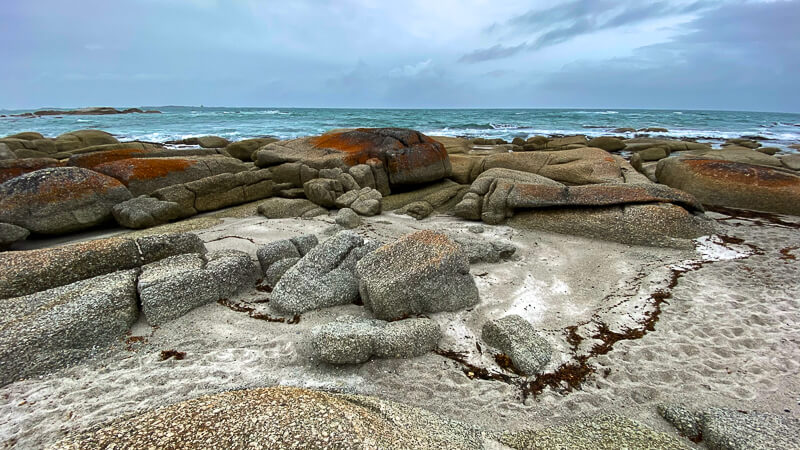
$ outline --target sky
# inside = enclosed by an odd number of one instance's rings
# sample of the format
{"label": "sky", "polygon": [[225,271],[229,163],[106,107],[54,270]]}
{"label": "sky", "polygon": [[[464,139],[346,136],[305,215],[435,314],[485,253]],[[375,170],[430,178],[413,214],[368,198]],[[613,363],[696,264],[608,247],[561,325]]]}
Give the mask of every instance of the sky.
{"label": "sky", "polygon": [[485,108],[622,108],[707,109],[800,112],[800,0],[565,0],[290,0],[1,0],[0,11],[0,108],[171,105],[312,107]]}

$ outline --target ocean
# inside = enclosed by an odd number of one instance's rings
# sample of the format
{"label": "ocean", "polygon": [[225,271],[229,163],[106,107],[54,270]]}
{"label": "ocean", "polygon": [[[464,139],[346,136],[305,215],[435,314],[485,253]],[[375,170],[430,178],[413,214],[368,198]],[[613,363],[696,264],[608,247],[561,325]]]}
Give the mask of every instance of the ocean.
{"label": "ocean", "polygon": [[[784,113],[671,110],[644,110],[542,109],[352,109],[284,108],[189,107],[177,106],[159,107],[143,106],[142,109],[157,109],[163,114],[136,114],[89,116],[49,116],[37,118],[10,117],[26,111],[0,111],[0,136],[26,131],[36,131],[50,137],[78,129],[102,129],[115,135],[121,140],[139,140],[151,142],[161,142],[205,135],[217,135],[232,140],[269,136],[285,139],[318,134],[334,128],[371,127],[407,127],[432,135],[499,138],[510,140],[517,136],[585,134],[589,136],[607,135],[617,128],[633,128],[662,127],[670,131],[656,134],[676,138],[690,138],[713,142],[743,136],[759,136],[765,139],[763,146],[784,146],[800,142],[800,113]],[[622,134],[632,138],[633,133]]]}

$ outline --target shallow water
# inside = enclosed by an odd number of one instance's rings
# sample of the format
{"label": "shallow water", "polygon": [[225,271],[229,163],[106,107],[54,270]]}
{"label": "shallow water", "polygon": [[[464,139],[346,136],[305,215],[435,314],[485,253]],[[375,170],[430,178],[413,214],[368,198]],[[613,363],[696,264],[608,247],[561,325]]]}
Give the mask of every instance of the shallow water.
{"label": "shallow water", "polygon": [[764,146],[783,146],[800,141],[800,114],[752,112],[653,110],[501,109],[460,109],[438,110],[385,109],[244,108],[175,107],[143,107],[160,110],[163,114],[136,114],[93,116],[47,116],[39,118],[9,117],[22,111],[0,111],[0,136],[25,131],[36,131],[50,137],[78,129],[98,128],[113,133],[119,138],[158,142],[211,134],[235,140],[261,136],[272,136],[284,139],[317,134],[335,128],[368,127],[408,127],[433,135],[504,138],[525,137],[537,134],[585,134],[591,136],[609,134],[616,128],[630,128],[663,127],[670,131],[658,135],[716,140],[751,135],[767,138]]}

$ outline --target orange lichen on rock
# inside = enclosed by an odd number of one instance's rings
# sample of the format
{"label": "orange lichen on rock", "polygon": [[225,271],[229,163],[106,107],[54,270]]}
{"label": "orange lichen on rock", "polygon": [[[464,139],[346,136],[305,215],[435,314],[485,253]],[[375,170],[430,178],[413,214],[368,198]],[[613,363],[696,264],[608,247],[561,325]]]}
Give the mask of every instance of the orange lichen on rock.
{"label": "orange lichen on rock", "polygon": [[688,159],[685,162],[694,172],[704,176],[722,180],[723,179],[739,183],[773,187],[796,186],[800,185],[800,178],[777,169],[749,164],[720,160]]}
{"label": "orange lichen on rock", "polygon": [[75,155],[70,158],[69,163],[73,166],[87,168],[91,169],[99,165],[120,160],[131,159],[143,154],[149,153],[149,151],[141,149],[131,148],[129,149],[122,149],[89,153],[85,154]]}
{"label": "orange lichen on rock", "polygon": [[166,176],[172,172],[183,171],[199,162],[195,160],[159,158],[145,158],[141,159],[124,159],[98,165],[93,169],[115,178],[127,185],[131,180],[147,180],[159,178]]}
{"label": "orange lichen on rock", "polygon": [[23,159],[7,161],[0,161],[0,183],[1,183],[24,174],[32,172],[40,169],[52,167],[59,167],[64,165],[57,160],[48,158],[31,158],[29,159]]}

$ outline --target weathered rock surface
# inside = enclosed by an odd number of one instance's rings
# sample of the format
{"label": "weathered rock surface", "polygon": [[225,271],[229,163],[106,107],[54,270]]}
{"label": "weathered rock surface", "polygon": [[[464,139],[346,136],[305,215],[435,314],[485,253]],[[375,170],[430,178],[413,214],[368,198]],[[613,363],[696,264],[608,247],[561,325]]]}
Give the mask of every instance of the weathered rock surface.
{"label": "weathered rock surface", "polygon": [[761,153],[747,148],[737,148],[727,147],[722,149],[704,150],[698,150],[683,152],[674,156],[685,157],[691,157],[701,159],[730,161],[734,162],[757,165],[780,168],[782,166],[779,158]]}
{"label": "weathered rock surface", "polygon": [[656,172],[659,182],[690,193],[704,204],[758,210],[786,214],[800,215],[800,176],[786,170],[736,162],[717,160],[673,157],[659,161]]}
{"label": "weathered rock surface", "polygon": [[479,301],[477,288],[469,270],[469,259],[460,246],[443,234],[425,230],[405,236],[397,241],[383,246],[365,256],[356,266],[358,277],[358,287],[365,306],[371,310],[377,318],[387,320],[397,319],[413,314],[446,311],[454,311],[475,305]]}
{"label": "weathered rock surface", "polygon": [[368,252],[377,247],[376,243],[366,243],[362,237],[351,231],[342,231],[313,248],[282,276],[272,292],[270,304],[279,311],[290,314],[296,314],[311,310],[351,303],[358,299],[359,288],[354,269],[357,262]]}
{"label": "weathered rock surface", "polygon": [[800,440],[800,420],[789,416],[751,411],[745,411],[717,408],[709,408],[698,411],[693,411],[679,405],[668,405],[659,407],[659,411],[663,417],[677,428],[683,435],[693,439],[701,439],[708,448],[716,450],[751,449],[783,449],[795,447]]}
{"label": "weathered rock surface", "polygon": [[181,316],[195,308],[231,296],[245,286],[252,286],[259,272],[247,253],[232,250],[207,253],[206,257],[200,254],[185,254],[171,257],[143,266],[137,286],[142,307],[142,312],[150,325],[157,326]]}
{"label": "weathered rock surface", "polygon": [[11,179],[27,173],[46,168],[57,167],[64,165],[60,161],[50,158],[36,158],[14,159],[5,159],[0,158],[0,183],[3,183]]}
{"label": "weathered rock surface", "polygon": [[99,449],[119,446],[130,449],[169,448],[207,448],[210,442],[222,442],[228,448],[275,448],[291,442],[286,438],[290,435],[298,448],[335,448],[426,449],[430,450],[483,448],[483,438],[480,430],[416,408],[374,398],[354,395],[340,395],[291,387],[272,387],[232,391],[197,398],[148,412],[136,417],[121,419],[106,427],[79,434],[57,444],[60,449]]}
{"label": "weathered rock surface", "polygon": [[221,156],[215,157],[192,157],[182,158],[178,157],[162,158],[132,158],[113,161],[97,165],[92,169],[94,170],[120,180],[130,191],[135,196],[150,194],[159,189],[169,186],[181,184],[224,173],[236,173],[249,169],[239,159]]}
{"label": "weathered rock surface", "polygon": [[264,278],[264,282],[270,287],[274,287],[289,268],[293,266],[314,247],[318,244],[318,239],[313,235],[304,235],[298,237],[282,240],[272,242],[260,247],[257,251],[257,257],[259,261]]}
{"label": "weathered rock surface", "polygon": [[128,143],[110,144],[106,145],[89,147],[75,151],[68,159],[67,165],[92,169],[102,164],[126,159],[145,158],[186,157],[208,157],[221,155],[217,149],[167,149],[153,144],[134,142]]}
{"label": "weathered rock surface", "polygon": [[16,177],[0,185],[0,222],[11,223],[25,228],[33,232],[45,234],[57,234],[83,230],[110,220],[113,206],[131,198],[129,190],[115,179],[86,169],[67,167],[58,167],[39,170]]}
{"label": "weathered rock surface", "polygon": [[434,211],[445,212],[449,212],[461,198],[468,189],[468,187],[447,179],[422,188],[407,192],[393,194],[381,200],[382,210],[393,210],[399,213],[411,215],[418,219],[426,217]]}
{"label": "weathered rock surface", "polygon": [[180,207],[177,203],[173,202],[159,200],[155,198],[146,196],[140,196],[115,205],[111,211],[117,223],[124,227],[136,229],[152,227],[182,217]]}
{"label": "weathered rock surface", "polygon": [[167,144],[174,145],[197,145],[203,148],[226,148],[231,143],[227,139],[217,136],[201,136],[199,137],[192,137],[174,141],[168,141]]}
{"label": "weathered rock surface", "polygon": [[172,233],[145,237],[134,240],[125,238],[111,238],[70,244],[58,247],[25,251],[0,252],[0,299],[4,298],[22,296],[120,270],[131,269],[167,257],[190,252],[199,253],[205,252],[205,247],[201,239],[192,233]]}
{"label": "weathered rock surface", "polygon": [[531,324],[519,315],[509,315],[502,318],[486,322],[482,329],[482,339],[490,346],[498,349],[509,357],[516,368],[526,375],[534,375],[542,371],[551,358],[552,349],[549,343],[538,334]]}
{"label": "weathered rock surface", "polygon": [[499,440],[504,444],[514,449],[541,449],[546,450],[575,449],[615,450],[624,448],[631,449],[689,450],[691,447],[678,438],[656,430],[632,420],[618,415],[600,415],[594,417],[577,419],[562,425],[543,428],[510,432],[503,433]]}
{"label": "weathered rock surface", "polygon": [[358,364],[368,361],[371,357],[384,358],[408,358],[422,355],[434,349],[442,335],[438,323],[426,318],[410,319],[392,322],[387,322],[380,320],[360,319],[352,317],[340,317],[336,321],[316,327],[312,330],[312,344],[315,357],[329,364]]}
{"label": "weathered rock surface", "polygon": [[22,378],[67,366],[111,344],[122,337],[138,317],[137,301],[135,285],[136,270],[127,270],[100,276],[25,296],[6,299],[2,301],[4,311],[0,321],[0,386]]}
{"label": "weathered rock surface", "polygon": [[279,198],[275,197],[265,201],[258,206],[258,213],[265,217],[271,219],[292,218],[297,217],[308,218],[317,216],[327,214],[327,210],[306,199],[295,199]]}
{"label": "weathered rock surface", "polygon": [[288,162],[298,162],[316,169],[339,168],[345,171],[350,167],[359,164],[368,164],[383,172],[391,185],[409,185],[425,183],[449,176],[451,169],[447,153],[442,144],[418,132],[406,129],[390,128],[364,129],[353,130],[329,133],[316,137],[303,138],[269,144],[258,151],[257,164],[261,167]]}
{"label": "weathered rock surface", "polygon": [[26,229],[18,226],[6,223],[0,223],[0,250],[3,250],[13,243],[25,240],[29,236],[30,232]]}

